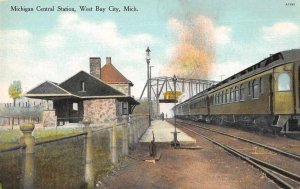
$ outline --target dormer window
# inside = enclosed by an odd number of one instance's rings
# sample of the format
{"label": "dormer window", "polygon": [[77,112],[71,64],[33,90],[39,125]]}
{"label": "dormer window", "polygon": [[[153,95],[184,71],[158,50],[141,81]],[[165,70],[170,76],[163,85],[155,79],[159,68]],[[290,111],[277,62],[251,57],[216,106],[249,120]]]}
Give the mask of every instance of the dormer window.
{"label": "dormer window", "polygon": [[85,88],[85,82],[83,81],[81,81],[81,92],[85,92],[86,91]]}

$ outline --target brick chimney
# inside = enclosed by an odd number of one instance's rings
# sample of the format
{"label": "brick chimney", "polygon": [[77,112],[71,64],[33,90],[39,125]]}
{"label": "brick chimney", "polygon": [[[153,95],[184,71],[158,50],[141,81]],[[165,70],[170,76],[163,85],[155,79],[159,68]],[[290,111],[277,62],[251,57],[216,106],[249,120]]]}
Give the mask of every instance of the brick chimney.
{"label": "brick chimney", "polygon": [[90,57],[90,74],[96,77],[97,78],[101,79],[101,61],[100,57]]}
{"label": "brick chimney", "polygon": [[111,64],[111,57],[106,57],[106,64]]}

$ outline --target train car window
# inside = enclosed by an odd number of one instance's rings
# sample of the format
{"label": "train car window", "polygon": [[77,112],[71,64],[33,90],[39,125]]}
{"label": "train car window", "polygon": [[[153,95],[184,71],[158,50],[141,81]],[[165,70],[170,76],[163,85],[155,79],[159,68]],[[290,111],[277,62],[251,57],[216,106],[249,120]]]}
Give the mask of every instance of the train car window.
{"label": "train car window", "polygon": [[263,78],[260,78],[259,81],[259,93],[263,93]]}
{"label": "train car window", "polygon": [[217,94],[215,94],[214,97],[214,105],[216,105],[217,99]]}
{"label": "train car window", "polygon": [[226,91],[227,101],[227,103],[230,103],[230,92],[228,88]]}
{"label": "train car window", "polygon": [[239,87],[237,85],[235,88],[235,101],[239,101]]}
{"label": "train car window", "polygon": [[245,99],[246,93],[245,88],[245,84],[241,84],[240,89],[240,101],[244,101]]}
{"label": "train car window", "polygon": [[213,95],[213,104],[216,105],[216,95]]}
{"label": "train car window", "polygon": [[291,90],[290,78],[289,74],[285,73],[280,73],[278,76],[278,91],[287,91]]}
{"label": "train car window", "polygon": [[223,104],[223,91],[219,94],[221,95],[220,98],[220,104]]}
{"label": "train car window", "polygon": [[259,84],[259,79],[255,79],[252,83],[252,91],[253,89],[252,95],[253,93],[252,97],[255,98],[259,98],[259,87],[260,89]]}
{"label": "train car window", "polygon": [[249,81],[248,84],[248,94],[250,97],[251,93],[251,81]]}
{"label": "train car window", "polygon": [[234,102],[235,96],[235,92],[234,88],[231,88],[230,91],[230,97],[231,95],[230,101],[233,102]]}

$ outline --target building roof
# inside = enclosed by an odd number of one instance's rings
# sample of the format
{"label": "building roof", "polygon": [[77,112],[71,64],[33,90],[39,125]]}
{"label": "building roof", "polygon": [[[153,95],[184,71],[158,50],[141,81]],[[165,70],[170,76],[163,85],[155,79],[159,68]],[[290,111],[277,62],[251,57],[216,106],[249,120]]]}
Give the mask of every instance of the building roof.
{"label": "building roof", "polygon": [[64,89],[59,86],[55,83],[53,82],[48,81],[44,82],[39,85],[26,93],[24,96],[29,97],[35,97],[39,96],[48,97],[66,97],[73,96],[73,95]]}
{"label": "building roof", "polygon": [[[39,85],[26,93],[24,96],[33,98],[50,99],[54,99],[54,97],[59,98],[63,97],[82,98],[86,99],[89,98],[123,98],[128,97],[123,93],[114,88],[97,78],[83,71],[82,70],[65,81],[58,85],[52,82],[47,81]],[[84,92],[82,89],[82,84],[84,81]]]}
{"label": "building roof", "polygon": [[116,69],[112,64],[113,63],[106,63],[101,69],[101,80],[102,80],[109,84],[118,84],[116,83],[123,84],[131,84],[129,85],[133,86],[133,83],[129,80]]}

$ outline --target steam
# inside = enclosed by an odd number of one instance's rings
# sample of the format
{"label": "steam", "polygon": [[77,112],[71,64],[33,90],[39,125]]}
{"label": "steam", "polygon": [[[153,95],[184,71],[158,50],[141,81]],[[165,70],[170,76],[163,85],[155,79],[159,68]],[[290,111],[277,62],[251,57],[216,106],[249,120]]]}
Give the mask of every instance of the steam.
{"label": "steam", "polygon": [[172,54],[169,61],[162,72],[167,75],[171,76],[174,74],[179,77],[190,78],[207,78],[210,74],[214,60],[215,50],[215,32],[216,30],[213,23],[211,19],[203,16],[194,16],[187,19],[190,21],[183,21],[173,18],[169,20],[169,25],[172,32],[174,34],[175,44]]}

